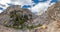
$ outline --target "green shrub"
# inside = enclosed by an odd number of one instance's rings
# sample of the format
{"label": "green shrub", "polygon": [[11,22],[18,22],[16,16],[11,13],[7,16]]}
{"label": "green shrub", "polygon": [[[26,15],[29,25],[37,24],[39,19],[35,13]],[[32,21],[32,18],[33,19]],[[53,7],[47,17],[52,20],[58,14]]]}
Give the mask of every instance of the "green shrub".
{"label": "green shrub", "polygon": [[[28,25],[23,24],[28,21],[26,20],[31,20],[32,19],[32,15],[30,14],[26,15],[28,14],[23,15],[23,12],[17,12],[16,10],[11,12],[10,13],[10,19],[11,17],[14,23],[12,24],[14,25],[7,25],[5,26],[10,27],[18,29],[25,29],[23,28],[31,29],[41,26],[41,24],[28,26]],[[28,18],[29,15],[30,18]],[[21,27],[20,28],[20,26],[21,26]]]}
{"label": "green shrub", "polygon": [[[18,26],[21,26],[19,25],[23,26],[24,23],[27,22],[28,18],[28,15],[21,15],[24,14],[20,12],[19,14],[16,10],[11,12],[10,13],[10,18],[14,18],[12,19],[14,23],[13,22],[13,26],[9,25],[12,27],[17,28],[23,28]],[[24,17],[23,18],[23,16],[24,16]]]}

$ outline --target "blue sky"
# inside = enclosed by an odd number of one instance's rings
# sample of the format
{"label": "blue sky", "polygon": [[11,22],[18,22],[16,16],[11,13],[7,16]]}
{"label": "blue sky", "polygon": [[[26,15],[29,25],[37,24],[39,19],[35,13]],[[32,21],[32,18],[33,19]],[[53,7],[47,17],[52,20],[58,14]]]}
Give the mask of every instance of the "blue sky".
{"label": "blue sky", "polygon": [[[44,12],[44,10],[46,10],[49,6],[57,2],[57,0],[18,0],[18,1],[16,0],[13,1],[12,0],[0,0],[0,12],[2,12],[3,10],[12,5],[21,5],[22,8],[26,8],[30,10],[34,13],[34,12],[40,12],[41,13]],[[53,3],[51,4],[51,3]],[[49,4],[50,4],[50,5]],[[41,11],[40,11],[41,10]],[[43,11],[42,11],[43,10]]]}
{"label": "blue sky", "polygon": [[[36,3],[34,6],[40,2],[46,2],[48,0],[31,0],[35,3]],[[32,6],[29,5],[24,5],[23,8],[28,8]],[[55,2],[56,4],[57,0],[52,0],[51,3]]]}
{"label": "blue sky", "polygon": [[2,10],[4,9],[0,7],[0,10]]}
{"label": "blue sky", "polygon": [[[35,4],[34,6],[40,2],[46,2],[47,0],[32,0]],[[30,5],[24,5],[23,8],[29,8],[29,7],[32,7]],[[53,2],[57,2],[57,0],[53,0],[51,1],[52,4]],[[13,5],[13,4],[9,4],[7,3],[8,5]],[[0,9],[1,11],[2,9]],[[1,8],[1,7],[0,8]]]}

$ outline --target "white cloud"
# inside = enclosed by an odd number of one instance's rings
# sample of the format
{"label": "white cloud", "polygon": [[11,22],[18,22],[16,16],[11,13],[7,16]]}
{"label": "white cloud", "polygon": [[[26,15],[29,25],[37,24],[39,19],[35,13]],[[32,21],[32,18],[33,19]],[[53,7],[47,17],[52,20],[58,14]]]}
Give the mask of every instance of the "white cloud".
{"label": "white cloud", "polygon": [[[3,7],[1,8],[6,9],[8,7],[7,3],[10,3],[10,0],[0,0],[0,7]],[[2,11],[1,9],[0,11]]]}
{"label": "white cloud", "polygon": [[10,0],[0,0],[0,3],[3,4],[10,3]]}
{"label": "white cloud", "polygon": [[37,12],[37,15],[40,15],[47,10],[48,7],[54,4],[55,3],[50,4],[50,2],[53,0],[49,0],[45,2],[41,2],[36,5],[33,7],[31,9],[32,12]]}
{"label": "white cloud", "polygon": [[0,14],[2,11],[3,10],[0,10]]}
{"label": "white cloud", "polygon": [[[36,5],[33,7],[33,3],[34,5],[35,3],[34,4],[32,0],[12,0],[14,1],[10,0],[0,0],[0,4],[6,5],[6,6],[2,8],[6,9],[9,5],[6,4],[9,3],[16,5],[23,5],[21,6],[27,5],[31,5],[32,8],[27,8],[30,9],[31,9],[32,12],[37,12],[41,14],[47,9],[50,5],[49,5],[51,0],[47,0],[46,2],[42,2],[41,4],[41,2]],[[39,0],[41,1],[43,0]],[[53,6],[53,3],[52,4]]]}
{"label": "white cloud", "polygon": [[7,3],[13,4],[16,5],[22,5],[20,6],[27,5],[31,5],[31,6],[35,3],[32,3],[32,0],[0,0],[0,4],[8,6]]}
{"label": "white cloud", "polygon": [[13,2],[12,1],[10,2],[16,5],[32,5],[32,0],[17,0]]}
{"label": "white cloud", "polygon": [[[14,1],[10,0],[0,0],[0,5],[1,7],[2,5],[3,9],[5,9],[10,5],[6,4],[8,3],[16,5],[22,5],[20,6],[27,5],[31,5],[31,6],[35,3],[32,3],[32,0],[12,0]],[[3,8],[3,6],[4,4],[5,6]]]}
{"label": "white cloud", "polygon": [[40,13],[45,12],[42,10],[47,9],[48,6],[50,6],[46,3],[38,3],[37,5],[31,8],[32,12],[35,12]]}

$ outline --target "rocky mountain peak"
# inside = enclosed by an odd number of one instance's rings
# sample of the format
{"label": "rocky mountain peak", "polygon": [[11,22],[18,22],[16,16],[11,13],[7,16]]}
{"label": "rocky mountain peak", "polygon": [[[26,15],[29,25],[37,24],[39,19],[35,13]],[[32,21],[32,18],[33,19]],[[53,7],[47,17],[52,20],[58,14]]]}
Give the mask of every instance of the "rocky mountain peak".
{"label": "rocky mountain peak", "polygon": [[[44,13],[35,18],[34,16],[37,16],[35,15],[30,11],[28,9],[22,9],[22,8],[21,9],[19,5],[11,6],[7,8],[5,11],[2,12],[0,15],[0,28],[1,28],[0,30],[2,31],[3,30],[3,32],[7,31],[7,32],[60,32],[60,24],[59,23],[60,23],[60,2],[58,2],[47,9],[47,11]],[[19,28],[19,29],[22,29],[23,28],[25,29],[25,28],[30,28],[26,30],[16,30],[16,29],[7,28],[7,27],[12,27],[12,28]],[[39,24],[36,27],[35,24]],[[32,30],[29,30],[29,29],[32,29]],[[3,26],[1,26],[2,24]],[[34,29],[32,29],[33,27]],[[6,26],[8,26],[6,27]],[[3,28],[5,28],[3,29]],[[12,30],[14,30],[12,31]],[[42,24],[42,25],[41,24]]]}
{"label": "rocky mountain peak", "polygon": [[0,18],[0,24],[4,25],[5,26],[11,27],[18,28],[21,26],[22,29],[24,27],[22,26],[28,25],[28,21],[31,25],[30,21],[31,22],[34,17],[32,12],[27,9],[20,8],[22,7],[19,5],[13,5],[15,6],[11,6],[9,7],[1,13]]}

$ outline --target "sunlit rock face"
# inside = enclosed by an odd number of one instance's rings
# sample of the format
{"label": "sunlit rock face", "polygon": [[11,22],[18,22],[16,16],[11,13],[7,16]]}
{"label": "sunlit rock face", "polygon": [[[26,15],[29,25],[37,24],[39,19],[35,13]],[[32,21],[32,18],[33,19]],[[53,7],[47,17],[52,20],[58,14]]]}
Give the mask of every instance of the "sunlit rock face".
{"label": "sunlit rock face", "polygon": [[46,12],[39,16],[45,21],[43,22],[48,22],[49,23],[54,21],[60,19],[60,14],[59,16],[60,12],[60,2],[57,3],[48,8],[47,11],[44,11]]}
{"label": "sunlit rock face", "polygon": [[47,12],[49,16],[53,19],[58,20],[56,19],[60,19],[60,2],[57,3],[53,5],[49,8],[48,8]]}
{"label": "sunlit rock face", "polygon": [[45,32],[60,32],[60,23],[59,25],[60,21],[60,2],[57,3],[53,5],[49,8],[48,7],[48,11],[47,12],[51,19],[55,20],[54,21],[48,25],[46,30],[48,30]]}
{"label": "sunlit rock face", "polygon": [[60,32],[60,23],[59,25],[60,21],[60,20],[56,20],[58,21],[55,21],[51,23],[47,26],[46,32]]}
{"label": "sunlit rock face", "polygon": [[[60,21],[60,2],[57,2],[57,3],[48,8],[48,10],[44,13],[41,15],[40,16],[41,21],[40,19],[41,23],[43,23],[42,27],[37,27],[35,30],[37,29],[37,32],[39,31],[40,32],[60,32],[60,23],[59,25]],[[43,30],[43,28],[44,28],[44,29]]]}

